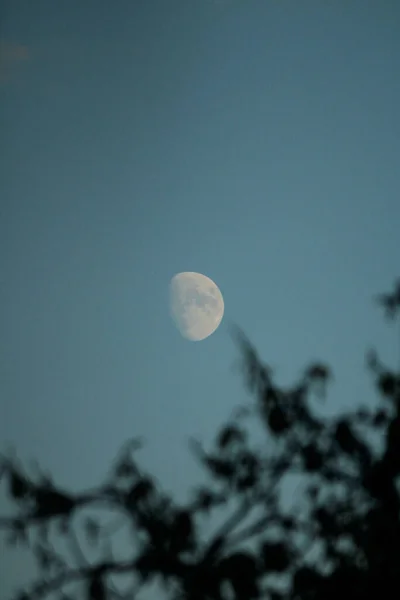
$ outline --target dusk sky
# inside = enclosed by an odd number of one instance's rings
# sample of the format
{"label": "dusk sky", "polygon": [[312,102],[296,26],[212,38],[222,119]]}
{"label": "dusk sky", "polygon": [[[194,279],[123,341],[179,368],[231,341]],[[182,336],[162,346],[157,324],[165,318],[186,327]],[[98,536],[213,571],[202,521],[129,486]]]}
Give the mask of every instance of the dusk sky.
{"label": "dusk sky", "polygon": [[[131,436],[144,436],[142,462],[177,499],[184,500],[200,473],[187,449],[187,438],[193,435],[208,442],[237,405],[249,399],[236,365],[239,355],[228,324],[238,324],[276,372],[278,382],[293,382],[310,360],[321,359],[331,365],[335,377],[325,410],[334,412],[374,398],[364,361],[365,351],[374,345],[388,363],[394,365],[399,342],[372,301],[375,294],[389,290],[399,273],[400,174],[400,4],[398,0],[119,0],[113,3],[96,0],[9,0],[1,22],[0,101],[1,136],[0,187],[0,408],[0,451],[13,447],[21,460],[36,460],[55,475],[57,481],[76,490],[99,483],[122,443]],[[183,339],[169,315],[168,282],[179,271],[198,271],[219,285],[225,301],[225,317],[215,333],[199,343]],[[9,550],[0,559],[0,600],[8,600],[17,584],[32,574],[30,560]],[[0,513],[8,508],[3,497]]]}

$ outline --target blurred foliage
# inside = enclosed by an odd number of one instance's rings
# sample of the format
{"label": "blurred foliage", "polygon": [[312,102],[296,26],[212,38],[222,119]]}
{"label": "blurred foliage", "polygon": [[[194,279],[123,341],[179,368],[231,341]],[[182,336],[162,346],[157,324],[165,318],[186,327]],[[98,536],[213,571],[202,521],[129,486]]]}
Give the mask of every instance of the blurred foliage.
{"label": "blurred foliage", "polygon": [[[38,600],[42,598],[101,600],[111,598],[135,599],[155,580],[163,586],[165,598],[187,600],[286,600],[336,600],[343,595],[362,600],[384,593],[386,598],[400,598],[400,521],[399,517],[400,433],[400,374],[385,367],[374,350],[367,354],[367,365],[379,396],[376,408],[361,406],[337,417],[319,418],[313,408],[314,397],[324,398],[332,376],[329,367],[322,363],[309,365],[298,382],[289,389],[276,386],[271,369],[263,363],[242,331],[234,330],[243,360],[244,377],[255,404],[250,416],[261,423],[266,436],[272,443],[261,449],[254,446],[243,410],[218,431],[213,447],[206,450],[198,440],[190,440],[190,450],[205,469],[209,483],[192,489],[192,500],[183,507],[162,491],[158,482],[141,469],[135,457],[142,444],[136,438],[124,445],[108,477],[95,489],[77,494],[60,488],[49,476],[29,476],[15,459],[1,458],[0,474],[16,512],[14,518],[0,518],[1,533],[8,544],[25,546],[36,557],[37,579],[19,593],[19,600]],[[76,517],[84,511],[102,506],[118,514],[127,531],[132,532],[132,559],[116,560],[109,544],[114,531],[97,520],[94,513],[78,522]],[[281,503],[281,487],[285,476],[293,474],[302,477],[302,507],[287,515]],[[394,321],[400,308],[400,280],[392,293],[377,297],[390,321]],[[222,508],[223,520],[208,540],[200,535],[204,522]],[[98,561],[89,560],[78,542],[77,527],[98,552]],[[133,582],[129,589],[119,590],[110,576],[129,573]],[[62,553],[57,547],[61,538],[69,542]],[[371,433],[379,437],[380,443],[371,443]]]}

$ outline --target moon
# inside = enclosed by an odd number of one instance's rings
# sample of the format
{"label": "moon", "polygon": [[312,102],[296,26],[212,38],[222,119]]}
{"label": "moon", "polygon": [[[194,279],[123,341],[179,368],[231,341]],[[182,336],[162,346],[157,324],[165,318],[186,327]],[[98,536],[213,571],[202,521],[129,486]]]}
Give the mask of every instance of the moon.
{"label": "moon", "polygon": [[211,279],[204,275],[196,272],[182,272],[175,275],[170,281],[170,307],[171,315],[182,336],[191,341],[200,341],[210,336],[220,325],[224,312],[224,302],[222,294],[216,284]]}

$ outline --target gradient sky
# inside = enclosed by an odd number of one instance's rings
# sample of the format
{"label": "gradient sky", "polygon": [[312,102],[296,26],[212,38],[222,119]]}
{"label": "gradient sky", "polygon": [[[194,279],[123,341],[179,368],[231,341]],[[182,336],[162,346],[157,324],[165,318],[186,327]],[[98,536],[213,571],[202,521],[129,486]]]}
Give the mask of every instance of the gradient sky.
{"label": "gradient sky", "polygon": [[[398,0],[273,1],[265,0],[123,0],[111,4],[97,0],[24,0],[9,2],[0,33],[8,53],[6,75],[0,79],[1,131],[0,198],[1,343],[0,347],[1,447],[13,445],[22,459],[35,458],[63,484],[75,487],[97,484],[124,439],[140,434],[147,440],[141,460],[177,498],[182,498],[199,473],[185,447],[190,434],[210,441],[218,426],[247,395],[234,365],[238,355],[227,323],[236,322],[253,341],[264,359],[276,368],[278,382],[293,381],[312,358],[326,359],[336,375],[326,409],[335,411],[372,396],[363,352],[374,344],[388,362],[395,360],[396,340],[371,300],[374,294],[389,290],[399,272],[400,44],[400,5]],[[225,299],[225,318],[216,333],[196,344],[181,338],[168,313],[168,284],[174,273],[199,270],[218,284]],[[9,552],[0,560],[1,600],[5,600],[30,568],[28,560]]]}

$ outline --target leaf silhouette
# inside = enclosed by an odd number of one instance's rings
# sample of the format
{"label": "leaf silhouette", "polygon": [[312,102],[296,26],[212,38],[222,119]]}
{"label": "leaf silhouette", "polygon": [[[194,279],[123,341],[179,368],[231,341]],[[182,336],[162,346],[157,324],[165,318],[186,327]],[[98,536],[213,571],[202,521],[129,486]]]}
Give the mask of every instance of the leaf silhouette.
{"label": "leaf silhouette", "polygon": [[373,417],[372,423],[374,427],[379,428],[387,424],[389,417],[387,411],[384,409],[380,409],[375,412],[375,413]]}
{"label": "leaf silhouette", "polygon": [[137,474],[137,470],[131,461],[131,460],[127,459],[123,460],[116,466],[115,471],[115,475],[119,478],[128,478],[133,476]]}
{"label": "leaf silhouette", "polygon": [[338,422],[336,427],[335,436],[336,440],[343,451],[348,454],[353,454],[357,451],[358,447],[358,443],[349,423],[343,419]]}
{"label": "leaf silhouette", "polygon": [[244,433],[237,427],[229,425],[222,429],[218,438],[218,445],[221,449],[225,449],[228,446],[233,442],[240,442],[244,441]]}
{"label": "leaf silhouette", "polygon": [[281,542],[263,542],[260,553],[264,567],[267,572],[271,572],[282,573],[287,569],[291,561],[291,554],[285,543]]}
{"label": "leaf silhouette", "polygon": [[310,443],[305,446],[302,450],[302,454],[306,470],[311,472],[318,471],[322,468],[324,461],[323,457],[321,453],[317,448],[317,447],[314,443]]}
{"label": "leaf silhouette", "polygon": [[243,552],[238,552],[222,560],[219,566],[219,572],[221,577],[228,580],[231,584],[238,600],[250,600],[257,597],[259,591],[258,582],[259,571],[256,560],[251,554]]}
{"label": "leaf silhouette", "polygon": [[152,481],[148,478],[142,478],[140,481],[133,485],[127,496],[127,505],[130,507],[135,507],[140,501],[146,501],[150,497],[154,490],[154,485]]}
{"label": "leaf silhouette", "polygon": [[75,501],[72,496],[57,490],[51,487],[38,487],[35,492],[35,500],[36,504],[35,513],[36,517],[44,517],[65,516],[71,514],[71,513],[75,507]]}
{"label": "leaf silhouette", "polygon": [[312,380],[320,381],[324,382],[328,380],[331,376],[329,368],[325,365],[316,363],[308,368],[306,373],[308,378]]}
{"label": "leaf silhouette", "polygon": [[292,583],[292,591],[295,597],[301,598],[318,597],[317,595],[323,581],[323,577],[313,568],[305,566],[297,569],[294,575]]}
{"label": "leaf silhouette", "polygon": [[183,509],[176,514],[172,527],[170,549],[174,553],[178,553],[193,548],[194,542],[194,529],[192,517],[189,511]]}
{"label": "leaf silhouette", "polygon": [[386,317],[389,321],[393,321],[400,306],[400,279],[395,284],[395,289],[393,293],[389,294],[382,294],[377,297],[377,302],[384,308]]}
{"label": "leaf silhouette", "polygon": [[289,429],[290,425],[290,421],[287,415],[281,407],[275,405],[270,411],[268,415],[267,420],[268,425],[271,432],[277,435],[281,435]]}
{"label": "leaf silhouette", "polygon": [[395,375],[389,372],[386,372],[381,374],[378,380],[378,387],[382,394],[386,397],[393,397],[395,393],[398,388],[398,381]]}
{"label": "leaf silhouette", "polygon": [[9,492],[11,497],[15,500],[24,500],[31,495],[32,487],[30,482],[23,476],[15,470],[11,469],[9,473]]}
{"label": "leaf silhouette", "polygon": [[107,596],[105,586],[101,576],[97,574],[89,581],[88,594],[88,600],[107,600]]}

